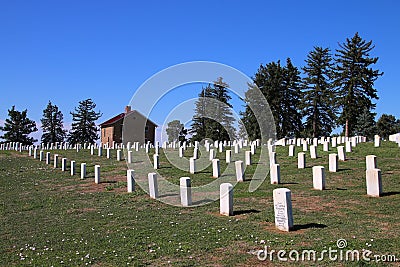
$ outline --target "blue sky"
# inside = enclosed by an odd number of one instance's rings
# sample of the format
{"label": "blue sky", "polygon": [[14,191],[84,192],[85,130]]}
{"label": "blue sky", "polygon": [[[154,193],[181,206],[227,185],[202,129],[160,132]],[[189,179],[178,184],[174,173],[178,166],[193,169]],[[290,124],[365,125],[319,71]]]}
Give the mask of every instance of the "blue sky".
{"label": "blue sky", "polygon": [[[307,54],[315,46],[329,47],[333,50],[357,31],[365,40],[372,40],[376,47],[371,54],[380,58],[376,67],[385,73],[375,84],[380,98],[377,102],[377,114],[388,113],[400,118],[399,100],[400,76],[398,44],[400,40],[400,1],[199,1],[38,1],[0,0],[0,120],[7,118],[7,110],[14,104],[18,110],[27,108],[29,117],[38,122],[42,116],[42,111],[49,100],[60,107],[67,124],[71,122],[70,112],[78,105],[78,101],[91,97],[103,115],[101,122],[121,112],[139,86],[156,73],[172,65],[195,60],[219,62],[233,67],[252,77],[260,65],[290,57],[297,67],[303,66]],[[171,95],[164,98],[164,103],[150,118],[157,123],[162,123],[165,116],[181,99]],[[185,88],[185,97],[196,96],[201,88],[193,86]]]}

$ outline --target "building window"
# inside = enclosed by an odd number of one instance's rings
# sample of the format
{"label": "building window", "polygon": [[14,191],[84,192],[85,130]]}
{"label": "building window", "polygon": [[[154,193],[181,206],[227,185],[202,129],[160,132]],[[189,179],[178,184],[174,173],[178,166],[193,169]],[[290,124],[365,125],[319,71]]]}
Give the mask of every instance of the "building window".
{"label": "building window", "polygon": [[147,125],[145,128],[145,133],[147,134],[149,130],[149,127]]}

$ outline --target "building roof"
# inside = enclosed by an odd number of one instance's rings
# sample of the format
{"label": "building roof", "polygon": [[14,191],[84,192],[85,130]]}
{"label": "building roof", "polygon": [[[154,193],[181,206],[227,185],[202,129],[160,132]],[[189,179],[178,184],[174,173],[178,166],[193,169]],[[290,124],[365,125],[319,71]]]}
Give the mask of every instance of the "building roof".
{"label": "building roof", "polygon": [[[121,113],[106,121],[100,124],[100,127],[110,126],[115,123],[119,121],[124,119],[126,115],[134,113],[138,113],[141,116],[146,118],[145,116],[138,111],[137,110],[133,110],[126,113]],[[156,127],[158,127],[158,125],[149,119],[147,117],[147,121],[154,125]]]}

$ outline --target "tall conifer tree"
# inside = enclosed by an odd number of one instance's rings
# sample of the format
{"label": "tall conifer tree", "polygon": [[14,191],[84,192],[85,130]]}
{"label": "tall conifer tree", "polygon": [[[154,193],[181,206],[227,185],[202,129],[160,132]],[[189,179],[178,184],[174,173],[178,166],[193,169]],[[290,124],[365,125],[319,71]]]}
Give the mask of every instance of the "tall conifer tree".
{"label": "tall conifer tree", "polygon": [[378,99],[377,90],[374,86],[374,82],[384,73],[372,69],[373,64],[377,63],[379,57],[370,57],[370,53],[373,49],[372,41],[364,41],[357,32],[351,39],[347,38],[343,44],[339,44],[340,48],[336,50],[336,58],[335,77],[334,84],[338,90],[338,99],[341,110],[340,116],[338,120],[339,124],[344,126],[345,135],[349,136],[353,134],[357,123],[357,116],[363,112],[365,108],[370,110],[374,109],[376,105],[371,100]]}

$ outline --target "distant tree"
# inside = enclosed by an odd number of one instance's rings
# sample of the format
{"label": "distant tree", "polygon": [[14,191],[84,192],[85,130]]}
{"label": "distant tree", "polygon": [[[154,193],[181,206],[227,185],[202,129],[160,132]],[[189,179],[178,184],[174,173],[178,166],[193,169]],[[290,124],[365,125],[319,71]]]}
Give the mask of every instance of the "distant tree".
{"label": "distant tree", "polygon": [[302,121],[302,117],[300,109],[300,105],[302,97],[300,72],[299,72],[298,68],[293,65],[290,58],[287,58],[286,65],[284,69],[283,76],[283,85],[281,93],[281,137],[299,137],[303,129]]}
{"label": "distant tree", "polygon": [[244,100],[246,103],[245,111],[241,113],[241,119],[247,131],[249,138],[253,140],[257,138],[261,138],[261,134],[257,119],[250,107],[250,103],[258,109],[266,108],[257,96],[256,90],[261,91],[268,103],[274,119],[277,138],[292,136],[298,136],[302,130],[302,125],[300,109],[301,92],[299,71],[293,65],[288,57],[286,67],[280,66],[280,61],[268,63],[265,67],[261,64],[253,79],[257,87],[250,84]]}
{"label": "distant tree", "polygon": [[211,85],[206,86],[208,87],[203,87],[195,103],[194,115],[192,119],[192,123],[190,131],[189,131],[192,135],[191,140],[196,141],[201,141],[209,135],[209,131],[208,127],[210,119],[206,117],[206,112],[210,105],[210,102],[208,98],[211,98],[211,89],[212,91]]}
{"label": "distant tree", "polygon": [[393,115],[383,114],[382,115],[378,120],[376,124],[377,130],[378,135],[384,139],[388,139],[390,134],[391,135],[400,132],[400,120],[396,120],[396,119]]}
{"label": "distant tree", "polygon": [[344,126],[346,136],[353,135],[358,115],[362,113],[365,108],[371,110],[375,108],[375,104],[371,101],[378,98],[377,91],[374,87],[374,82],[384,73],[371,69],[372,65],[378,61],[378,57],[370,57],[370,53],[374,47],[371,41],[367,42],[360,37],[357,32],[351,39],[347,38],[345,43],[339,44],[340,48],[336,50],[336,58],[335,77],[334,84],[338,90],[337,96],[341,110],[341,114],[338,120],[339,124]]}
{"label": "distant tree", "polygon": [[195,113],[192,120],[193,121],[190,133],[192,133],[192,141],[200,141],[206,138],[214,140],[230,140],[231,136],[234,139],[236,134],[233,125],[234,120],[231,109],[232,105],[228,102],[231,98],[228,92],[229,85],[224,82],[222,77],[219,77],[213,84],[203,88],[196,102]]}
{"label": "distant tree", "polygon": [[65,140],[66,132],[63,128],[63,115],[56,105],[53,105],[50,100],[45,110],[43,110],[43,118],[41,119],[43,134],[41,138],[41,143],[50,143],[61,142]]}
{"label": "distant tree", "polygon": [[184,129],[184,125],[178,120],[172,120],[174,121],[170,121],[167,125],[166,131],[168,138],[168,142],[178,141],[179,139],[180,134],[182,130],[183,127]]}
{"label": "distant tree", "polygon": [[223,77],[219,77],[215,82],[214,80],[213,86],[211,92],[211,97],[217,101],[212,101],[212,112],[215,116],[215,120],[211,120],[209,127],[211,136],[207,136],[213,140],[226,140],[235,139],[236,135],[236,132],[233,124],[235,120],[233,116],[232,109],[232,105],[228,102],[232,99],[228,91],[229,85],[223,81]]}
{"label": "distant tree", "polygon": [[38,140],[28,136],[30,134],[37,131],[36,124],[34,121],[27,118],[27,109],[21,112],[16,110],[14,105],[9,111],[8,109],[8,114],[9,118],[6,119],[3,127],[0,127],[0,130],[4,132],[4,135],[0,137],[7,142],[19,142],[23,145],[31,145]]}
{"label": "distant tree", "polygon": [[364,110],[357,118],[355,129],[354,133],[357,135],[364,136],[371,140],[377,132],[376,124],[375,119],[376,113],[372,113],[368,108],[365,108]]}
{"label": "distant tree", "polygon": [[302,68],[306,77],[303,78],[303,88],[304,92],[303,99],[303,110],[305,117],[304,129],[307,136],[317,137],[324,136],[329,136],[335,126],[336,114],[334,90],[331,80],[332,78],[332,70],[333,64],[329,48],[315,47],[307,56],[306,65]]}
{"label": "distant tree", "polygon": [[72,128],[69,133],[68,138],[68,142],[73,145],[76,144],[93,143],[99,138],[98,133],[98,129],[95,123],[95,121],[99,119],[102,115],[100,112],[95,112],[94,109],[96,105],[91,99],[87,99],[79,102],[79,107],[75,108],[75,112],[69,112],[72,116],[73,121]]}

